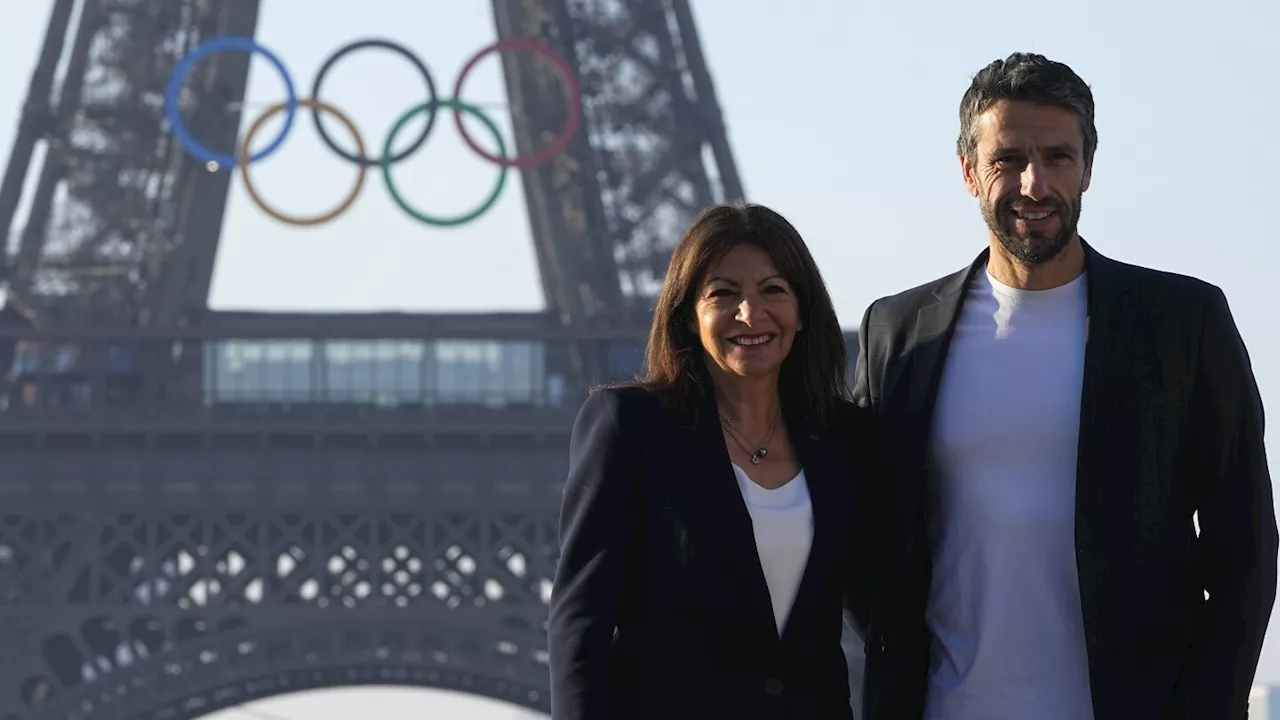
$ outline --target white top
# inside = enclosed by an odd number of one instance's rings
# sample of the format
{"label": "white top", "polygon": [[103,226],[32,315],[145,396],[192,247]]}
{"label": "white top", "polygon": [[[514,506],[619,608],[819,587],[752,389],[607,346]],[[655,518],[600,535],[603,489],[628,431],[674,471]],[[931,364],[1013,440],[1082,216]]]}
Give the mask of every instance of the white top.
{"label": "white top", "polygon": [[733,464],[733,469],[752,521],[756,545],[761,565],[770,595],[778,633],[782,634],[806,566],[813,539],[813,516],[810,496],[803,469],[785,485],[773,490],[765,489],[751,480],[740,466]]}
{"label": "white top", "polygon": [[1044,291],[1024,291],[1002,285],[986,272],[979,272],[968,292],[946,360],[935,411],[931,449],[935,478],[930,499],[929,527],[933,544],[933,571],[926,618],[934,637],[925,720],[993,720],[1005,718],[1089,720],[1093,717],[1075,551],[1075,493],[1079,420],[1087,321],[1086,278],[1082,276],[1064,286]]}

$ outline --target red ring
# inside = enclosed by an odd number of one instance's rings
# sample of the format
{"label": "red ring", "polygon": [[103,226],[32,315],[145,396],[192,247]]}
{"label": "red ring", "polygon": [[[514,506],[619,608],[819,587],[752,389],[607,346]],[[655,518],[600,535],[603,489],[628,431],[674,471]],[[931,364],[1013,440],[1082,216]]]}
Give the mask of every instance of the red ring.
{"label": "red ring", "polygon": [[533,39],[524,37],[514,37],[501,40],[477,51],[465,64],[457,77],[452,95],[459,100],[462,96],[462,86],[468,74],[481,59],[489,53],[510,50],[525,50],[540,55],[550,61],[561,75],[566,96],[567,116],[560,132],[545,148],[525,158],[518,156],[507,158],[489,153],[480,147],[469,135],[463,123],[462,114],[457,108],[453,109],[455,124],[464,141],[475,153],[489,161],[507,167],[524,168],[544,163],[565,150],[577,131],[580,123],[582,107],[579,87],[574,69],[549,47]]}

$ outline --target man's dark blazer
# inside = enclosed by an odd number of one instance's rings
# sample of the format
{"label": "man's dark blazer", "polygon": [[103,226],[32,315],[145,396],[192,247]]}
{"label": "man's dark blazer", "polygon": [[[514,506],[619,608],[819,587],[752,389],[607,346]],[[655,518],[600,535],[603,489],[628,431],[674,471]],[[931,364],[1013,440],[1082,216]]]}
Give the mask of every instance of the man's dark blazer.
{"label": "man's dark blazer", "polygon": [[[1095,720],[1163,719],[1246,720],[1247,698],[1277,591],[1277,531],[1263,437],[1263,409],[1246,351],[1221,289],[1195,279],[1125,264],[1102,256],[1086,244],[1088,318],[1076,488],[1076,551]],[[970,279],[986,266],[986,251],[967,270],[871,304],[862,323],[855,386],[856,402],[876,411],[895,480],[885,487],[889,535],[881,552],[868,638],[864,706],[865,720],[904,720],[921,717],[931,638],[923,623],[931,560],[921,499],[930,479],[928,447],[934,406],[950,340]],[[1192,522],[1196,511],[1201,533],[1197,536]]]}
{"label": "man's dark blazer", "polygon": [[847,663],[841,647],[843,601],[869,562],[854,554],[869,544],[857,535],[866,525],[853,521],[858,486],[853,453],[874,454],[865,420],[870,414],[845,401],[833,422],[821,430],[787,410],[788,432],[806,476],[814,514],[814,536],[808,564],[781,639],[777,632],[768,589],[757,554],[752,522],[733,472],[713,399],[696,412],[669,411],[647,390],[630,387],[597,391],[585,402],[573,430],[561,521],[561,554],[552,593],[549,624],[552,717],[556,720],[755,718],[851,719]]}

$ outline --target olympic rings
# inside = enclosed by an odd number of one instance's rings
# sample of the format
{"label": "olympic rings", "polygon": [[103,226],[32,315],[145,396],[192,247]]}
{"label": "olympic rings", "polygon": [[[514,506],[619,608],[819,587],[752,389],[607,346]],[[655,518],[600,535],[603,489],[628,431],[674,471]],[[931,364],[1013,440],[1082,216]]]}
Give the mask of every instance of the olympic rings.
{"label": "olympic rings", "polygon": [[[311,97],[318,98],[325,77],[336,62],[351,52],[366,48],[383,48],[401,55],[414,65],[426,81],[428,93],[428,103],[435,103],[438,99],[433,77],[423,62],[406,47],[390,41],[375,38],[351,43],[341,48],[334,53],[323,63],[312,84]],[[324,127],[318,111],[314,110],[312,115],[316,129],[324,143],[332,150],[344,158],[365,167],[377,166],[382,161],[366,158],[361,151],[354,156],[341,149],[332,141]],[[426,125],[415,142],[403,152],[389,159],[391,163],[398,163],[415,153],[427,140],[436,120],[436,114],[433,109],[428,118]]]}
{"label": "olympic rings", "polygon": [[406,213],[428,225],[446,227],[463,225],[476,219],[488,211],[498,199],[504,187],[508,168],[505,164],[499,165],[499,177],[489,196],[474,210],[469,213],[452,218],[440,218],[429,215],[413,208],[401,196],[392,179],[390,169],[392,160],[390,154],[395,138],[406,123],[419,113],[426,111],[434,113],[437,106],[451,107],[456,113],[468,113],[480,119],[494,137],[499,146],[499,155],[505,159],[506,147],[499,128],[489,117],[477,108],[454,99],[448,99],[423,104],[412,108],[398,119],[386,138],[381,166],[385,184],[394,202]]}
{"label": "olympic rings", "polygon": [[[354,203],[362,191],[367,167],[363,164],[357,164],[357,178],[354,187],[335,209],[314,217],[299,217],[284,214],[267,204],[259,195],[250,177],[248,150],[254,137],[266,121],[288,107],[286,103],[279,103],[270,107],[252,123],[239,146],[237,159],[242,181],[251,199],[261,210],[282,223],[298,226],[312,226],[326,223],[346,212]],[[365,150],[364,141],[353,121],[343,112],[328,104],[313,98],[298,100],[297,105],[311,109],[316,114],[323,110],[333,115],[347,128],[356,143],[358,156],[363,157]]]}
{"label": "olympic rings", "polygon": [[272,64],[284,81],[286,89],[286,116],[284,124],[276,138],[263,150],[249,158],[252,162],[260,160],[279,149],[285,140],[292,126],[298,103],[291,76],[282,61],[271,51],[248,38],[233,36],[221,36],[203,43],[181,59],[174,69],[166,89],[166,105],[169,124],[180,145],[189,153],[206,164],[216,163],[219,168],[233,168],[237,161],[234,155],[216,153],[201,145],[188,131],[178,109],[178,98],[185,80],[196,62],[216,52],[231,50],[261,54]]}
{"label": "olympic rings", "polygon": [[[573,67],[547,46],[530,38],[507,38],[480,49],[465,64],[454,83],[454,98],[438,98],[433,76],[422,61],[408,48],[387,40],[370,39],[353,42],[338,49],[322,65],[313,82],[310,99],[297,98],[293,79],[283,62],[270,50],[248,37],[222,36],[206,41],[182,58],[174,69],[166,89],[166,114],[176,140],[187,153],[209,165],[211,171],[238,167],[250,199],[267,214],[277,220],[291,225],[312,226],[332,221],[352,207],[363,187],[366,168],[378,165],[391,198],[402,211],[424,224],[448,228],[472,222],[492,208],[504,187],[508,168],[530,168],[544,163],[565,150],[580,127],[582,111],[579,87]],[[459,99],[466,77],[486,55],[507,50],[521,50],[540,55],[552,63],[563,81],[566,109],[564,125],[547,146],[528,155],[509,157],[498,126],[478,108]],[[218,154],[202,145],[191,134],[182,120],[178,101],[184,83],[195,63],[214,53],[231,50],[263,55],[283,78],[286,90],[286,100],[269,108],[254,121],[233,154]],[[278,151],[291,131],[298,105],[310,109],[317,132],[331,151],[360,166],[355,187],[336,209],[315,217],[295,217],[279,212],[262,201],[248,174],[247,166]],[[415,105],[397,120],[384,142],[381,158],[366,157],[363,139],[348,115],[318,98],[326,74],[339,59],[356,50],[376,47],[390,50],[408,59],[421,73],[427,85],[427,101]],[[501,167],[494,188],[477,209],[456,217],[438,217],[416,210],[402,197],[392,181],[391,166],[407,158],[424,146],[435,124],[437,112],[440,107],[450,108],[465,143],[479,156]],[[358,151],[353,155],[334,144],[320,118],[321,111],[333,114],[355,138]],[[409,148],[393,156],[394,139],[411,118],[424,111],[429,114],[425,128]],[[478,117],[498,142],[497,154],[486,151],[473,140],[462,121],[463,113]],[[267,147],[250,154],[250,143],[265,121],[284,110],[285,124]]]}
{"label": "olympic rings", "polygon": [[562,79],[567,110],[566,117],[561,130],[545,148],[526,158],[501,158],[488,153],[478,146],[467,132],[459,108],[454,108],[455,125],[467,145],[478,155],[492,162],[509,167],[533,167],[544,163],[563,151],[576,133],[580,122],[582,106],[575,71],[566,61],[545,45],[530,38],[514,37],[501,40],[476,52],[464,65],[455,82],[452,96],[460,98],[463,84],[467,76],[481,59],[491,53],[509,50],[524,50],[546,58],[555,66]]}

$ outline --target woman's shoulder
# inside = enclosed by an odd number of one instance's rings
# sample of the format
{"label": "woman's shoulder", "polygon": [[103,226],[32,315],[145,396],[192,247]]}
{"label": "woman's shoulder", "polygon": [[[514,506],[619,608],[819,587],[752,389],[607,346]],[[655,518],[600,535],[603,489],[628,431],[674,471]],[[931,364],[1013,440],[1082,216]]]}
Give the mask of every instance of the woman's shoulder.
{"label": "woman's shoulder", "polygon": [[590,391],[586,402],[608,405],[628,410],[635,410],[660,407],[660,400],[657,395],[645,387],[635,384],[613,384],[594,388]]}
{"label": "woman's shoulder", "polygon": [[617,384],[594,388],[589,393],[583,405],[580,415],[605,415],[613,418],[620,423],[624,421],[628,422],[643,421],[664,410],[660,398],[646,387],[633,384]]}
{"label": "woman's shoulder", "polygon": [[645,387],[632,385],[615,385],[592,389],[578,413],[572,434],[576,437],[623,438],[654,439],[655,433],[662,436],[677,423],[675,414],[668,410],[659,396]]}

